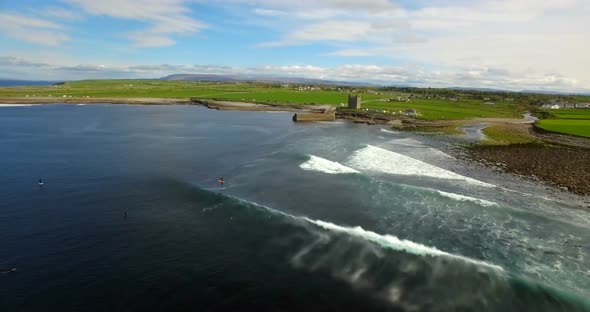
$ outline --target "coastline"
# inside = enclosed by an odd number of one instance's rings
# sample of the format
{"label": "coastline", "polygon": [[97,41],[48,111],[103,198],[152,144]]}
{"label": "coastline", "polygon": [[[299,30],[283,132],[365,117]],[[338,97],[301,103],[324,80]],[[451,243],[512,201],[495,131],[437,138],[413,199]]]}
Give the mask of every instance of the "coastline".
{"label": "coastline", "polygon": [[76,104],[80,103],[87,104],[103,104],[107,103],[112,104],[125,104],[154,105],[162,105],[191,104],[190,99],[164,98],[108,98],[64,97],[0,97],[0,104]]}
{"label": "coastline", "polygon": [[[590,149],[578,147],[561,145],[550,145],[542,143],[527,143],[523,144],[497,145],[483,145],[473,144],[460,148],[455,152],[454,156],[479,166],[489,168],[495,171],[509,173],[524,179],[552,187],[556,191],[568,192],[585,197],[590,198]],[[589,209],[590,201],[587,201]]]}
{"label": "coastline", "polygon": [[536,142],[521,144],[493,144],[484,136],[471,144],[463,145],[456,156],[479,165],[510,173],[520,177],[552,186],[557,190],[567,191],[582,196],[590,196],[590,140],[583,138],[535,132],[531,120],[523,119],[491,118],[478,118],[462,120],[449,120],[429,121],[419,120],[371,111],[360,111],[344,109],[338,109],[334,106],[326,105],[277,104],[221,101],[193,98],[189,99],[167,98],[93,98],[25,97],[0,97],[0,104],[106,104],[153,105],[196,105],[222,111],[275,111],[317,114],[335,114],[336,118],[369,125],[387,125],[398,130],[454,135],[467,135],[461,128],[483,123],[487,124],[482,129],[492,125],[509,124],[520,127],[526,127]]}

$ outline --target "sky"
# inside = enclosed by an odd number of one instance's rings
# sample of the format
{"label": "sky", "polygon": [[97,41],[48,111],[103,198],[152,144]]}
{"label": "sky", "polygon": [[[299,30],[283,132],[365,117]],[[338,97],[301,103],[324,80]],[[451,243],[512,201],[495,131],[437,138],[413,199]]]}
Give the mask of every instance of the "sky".
{"label": "sky", "polygon": [[0,78],[36,80],[70,80],[104,78],[156,78],[175,73],[264,75],[372,82],[388,85],[435,87],[473,87],[515,90],[545,90],[590,93],[590,0],[287,0],[0,0]]}

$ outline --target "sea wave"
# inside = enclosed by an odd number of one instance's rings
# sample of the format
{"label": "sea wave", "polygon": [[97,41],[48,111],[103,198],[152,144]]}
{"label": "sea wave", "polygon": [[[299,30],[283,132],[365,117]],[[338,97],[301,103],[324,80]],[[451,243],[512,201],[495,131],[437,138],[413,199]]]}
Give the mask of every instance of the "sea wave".
{"label": "sea wave", "polygon": [[365,148],[355,151],[352,155],[346,162],[347,165],[357,170],[365,170],[390,174],[416,176],[422,176],[442,179],[457,180],[465,182],[469,184],[486,187],[496,187],[494,185],[461,175],[404,155],[371,145],[367,145]]}
{"label": "sea wave", "polygon": [[503,271],[503,268],[497,265],[478,260],[473,259],[466,257],[445,252],[433,247],[427,246],[407,240],[403,240],[393,235],[383,235],[370,231],[365,230],[359,226],[355,227],[347,227],[341,226],[328,222],[320,220],[313,220],[305,217],[304,219],[322,228],[333,231],[341,232],[376,243],[383,247],[422,256],[440,256],[460,260],[465,262],[490,268],[501,271]]}
{"label": "sea wave", "polygon": [[397,139],[394,139],[388,142],[395,145],[399,145],[411,147],[421,147],[421,148],[425,147],[423,142],[410,138],[401,138]]}
{"label": "sea wave", "polygon": [[335,162],[319,157],[313,155],[309,155],[309,160],[308,160],[300,165],[300,168],[310,171],[315,171],[322,172],[330,174],[338,174],[361,173],[358,171],[343,165],[337,162]]}
{"label": "sea wave", "polygon": [[0,104],[0,108],[3,107],[26,107],[38,105],[40,104],[20,104],[14,103],[16,104]]}
{"label": "sea wave", "polygon": [[380,129],[381,132],[392,134],[399,134],[399,132],[385,129]]}
{"label": "sea wave", "polygon": [[314,220],[307,217],[300,217],[285,213],[266,206],[229,195],[219,195],[228,197],[248,205],[252,205],[289,218],[308,222],[328,231],[343,233],[374,243],[378,244],[379,246],[420,256],[443,257],[489,268],[499,271],[504,271],[502,267],[497,265],[488,263],[484,261],[472,259],[464,256],[453,254],[440,250],[435,247],[431,247],[407,240],[400,239],[395,236],[387,234],[379,234],[375,232],[365,230],[359,226],[353,227],[347,227],[320,220]]}
{"label": "sea wave", "polygon": [[445,197],[460,201],[464,201],[473,202],[487,207],[492,206],[498,206],[498,204],[494,202],[481,199],[467,196],[458,194],[445,192],[438,190],[436,190],[436,192]]}
{"label": "sea wave", "polygon": [[[589,303],[575,293],[562,291],[545,284],[535,282],[512,272],[507,272],[502,266],[445,251],[391,235],[373,232],[359,227],[348,227],[321,220],[292,215],[263,205],[226,194],[206,191],[214,202],[226,202],[232,206],[237,204],[247,211],[267,212],[279,218],[274,220],[283,225],[282,217],[294,221],[285,223],[305,231],[311,235],[303,235],[295,230],[292,237],[287,236],[278,246],[284,246],[287,242],[292,253],[290,260],[292,265],[303,270],[325,272],[348,283],[359,290],[364,290],[397,306],[418,308],[430,306],[421,295],[414,296],[418,291],[428,289],[443,310],[450,309],[458,304],[471,307],[489,307],[490,302],[484,298],[498,294],[508,302],[515,302],[533,309],[550,311],[557,306],[574,311],[585,311]],[[456,287],[448,282],[460,278],[467,278],[462,282],[474,288],[472,296],[455,297],[451,299],[437,290],[446,287]],[[417,256],[423,260],[400,255],[389,258],[394,255],[386,250]],[[425,282],[423,273],[435,270],[436,274],[429,274]],[[543,301],[548,296],[555,301]],[[503,301],[496,306],[503,306]],[[272,219],[266,215],[265,220]],[[394,266],[386,266],[389,262]]]}

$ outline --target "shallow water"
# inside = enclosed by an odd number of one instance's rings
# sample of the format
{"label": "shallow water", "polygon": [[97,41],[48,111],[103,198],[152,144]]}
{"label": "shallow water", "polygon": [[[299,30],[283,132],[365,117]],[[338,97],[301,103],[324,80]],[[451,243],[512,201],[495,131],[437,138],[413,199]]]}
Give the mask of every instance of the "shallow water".
{"label": "shallow water", "polygon": [[[241,310],[247,307],[262,310],[416,310],[589,311],[590,267],[590,215],[579,208],[579,197],[554,199],[544,188],[468,166],[445,153],[446,141],[344,122],[304,124],[291,123],[289,113],[219,112],[191,106],[69,105],[0,108],[0,176],[0,270],[17,269],[0,275],[0,309],[4,311],[25,310]],[[228,182],[222,187],[215,182],[220,175]],[[41,189],[35,183],[40,176],[46,183]]]}

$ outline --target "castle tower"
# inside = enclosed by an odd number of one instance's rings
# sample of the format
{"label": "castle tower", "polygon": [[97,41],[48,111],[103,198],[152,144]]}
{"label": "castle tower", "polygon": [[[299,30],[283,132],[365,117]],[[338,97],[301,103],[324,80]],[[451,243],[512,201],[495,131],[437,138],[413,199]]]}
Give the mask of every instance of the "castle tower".
{"label": "castle tower", "polygon": [[361,97],[357,95],[353,95],[355,96],[349,94],[348,97],[348,108],[351,109],[361,109]]}

